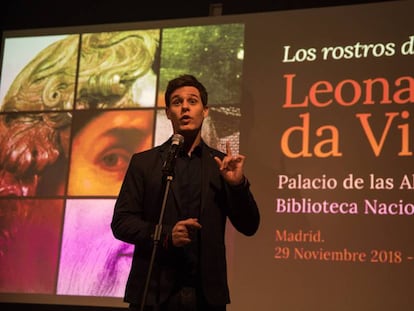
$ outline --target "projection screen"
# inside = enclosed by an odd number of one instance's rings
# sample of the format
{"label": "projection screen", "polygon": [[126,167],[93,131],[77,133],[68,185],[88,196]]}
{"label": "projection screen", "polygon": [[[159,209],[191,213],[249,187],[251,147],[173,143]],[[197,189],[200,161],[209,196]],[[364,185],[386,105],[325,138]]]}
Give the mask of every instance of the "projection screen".
{"label": "projection screen", "polygon": [[226,141],[232,141],[236,152],[246,156],[246,172],[261,213],[260,230],[252,237],[241,236],[228,224],[226,240],[231,303],[228,309],[234,311],[269,310],[405,310],[414,304],[412,281],[414,277],[414,105],[414,29],[411,16],[414,9],[412,0],[337,7],[133,23],[10,31],[3,33],[0,90],[0,301],[4,302],[125,307],[122,299],[133,246],[114,239],[109,225],[115,200],[131,155],[163,143],[171,134],[171,126],[164,113],[163,91],[169,79],[183,73],[195,74],[209,90],[210,114],[204,125],[203,136],[209,144],[224,151]]}

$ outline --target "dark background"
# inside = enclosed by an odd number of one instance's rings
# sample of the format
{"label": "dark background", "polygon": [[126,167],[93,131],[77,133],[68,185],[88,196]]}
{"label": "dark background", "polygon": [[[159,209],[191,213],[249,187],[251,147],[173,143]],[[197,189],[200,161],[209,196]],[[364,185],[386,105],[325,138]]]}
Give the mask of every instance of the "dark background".
{"label": "dark background", "polygon": [[11,30],[56,27],[134,22],[196,17],[203,17],[211,15],[210,10],[213,5],[221,5],[221,15],[229,15],[273,11],[323,7],[392,1],[394,0],[290,0],[172,0],[151,0],[147,1],[131,0],[71,0],[67,1],[49,0],[5,0],[0,7],[0,31]]}

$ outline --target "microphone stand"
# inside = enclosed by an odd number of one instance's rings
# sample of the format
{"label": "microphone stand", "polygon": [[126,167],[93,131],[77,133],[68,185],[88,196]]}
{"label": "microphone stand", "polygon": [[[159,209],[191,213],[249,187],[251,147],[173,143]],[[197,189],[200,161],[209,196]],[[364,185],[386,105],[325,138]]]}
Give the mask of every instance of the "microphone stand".
{"label": "microphone stand", "polygon": [[162,225],[166,204],[169,191],[171,183],[173,179],[173,175],[172,170],[173,166],[171,166],[165,171],[168,171],[166,177],[166,185],[159,219],[158,224],[156,225],[153,239],[154,243],[147,276],[141,306],[140,311],[144,311],[144,307],[146,300],[147,295],[152,272],[155,259],[156,253],[159,243],[161,237],[162,229]]}

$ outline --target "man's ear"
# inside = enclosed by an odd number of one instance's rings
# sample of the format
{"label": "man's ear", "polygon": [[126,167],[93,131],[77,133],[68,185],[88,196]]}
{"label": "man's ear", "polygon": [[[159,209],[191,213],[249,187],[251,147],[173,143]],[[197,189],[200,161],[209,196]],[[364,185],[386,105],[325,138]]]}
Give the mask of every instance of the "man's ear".
{"label": "man's ear", "polygon": [[209,107],[208,106],[204,106],[203,109],[204,118],[206,118],[208,116],[209,112]]}
{"label": "man's ear", "polygon": [[165,112],[168,119],[170,119],[169,110],[167,106],[165,109]]}

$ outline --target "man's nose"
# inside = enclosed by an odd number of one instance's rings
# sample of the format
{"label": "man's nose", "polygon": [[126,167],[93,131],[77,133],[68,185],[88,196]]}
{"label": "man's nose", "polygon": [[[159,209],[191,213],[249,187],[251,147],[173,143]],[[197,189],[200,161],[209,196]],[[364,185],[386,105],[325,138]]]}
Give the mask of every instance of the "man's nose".
{"label": "man's nose", "polygon": [[189,101],[183,100],[181,105],[182,109],[188,110],[189,106],[190,106],[188,102]]}

